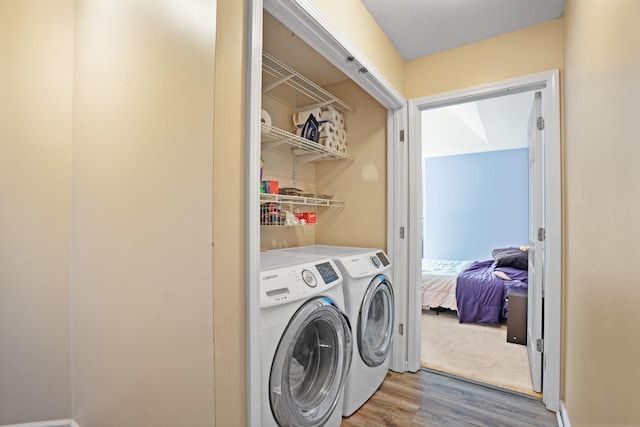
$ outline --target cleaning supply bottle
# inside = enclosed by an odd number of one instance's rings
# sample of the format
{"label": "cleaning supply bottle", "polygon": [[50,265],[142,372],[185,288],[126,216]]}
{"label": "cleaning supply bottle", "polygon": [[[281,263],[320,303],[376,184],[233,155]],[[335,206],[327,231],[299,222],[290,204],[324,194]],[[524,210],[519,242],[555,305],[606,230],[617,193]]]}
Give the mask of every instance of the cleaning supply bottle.
{"label": "cleaning supply bottle", "polygon": [[260,160],[260,182],[259,180],[260,186],[260,193],[264,193],[266,192],[264,187],[262,177],[263,175],[264,161],[261,155]]}

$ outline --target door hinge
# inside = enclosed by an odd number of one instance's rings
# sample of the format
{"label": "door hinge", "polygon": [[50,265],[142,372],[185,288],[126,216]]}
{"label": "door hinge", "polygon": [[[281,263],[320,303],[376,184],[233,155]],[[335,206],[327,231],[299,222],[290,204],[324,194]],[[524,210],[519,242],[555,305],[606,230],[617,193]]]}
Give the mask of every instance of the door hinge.
{"label": "door hinge", "polygon": [[399,137],[400,142],[404,142],[405,136],[405,132],[404,130],[400,130]]}
{"label": "door hinge", "polygon": [[545,228],[539,228],[538,231],[538,241],[543,242],[541,241],[545,241],[546,236],[546,232]]}
{"label": "door hinge", "polygon": [[545,128],[545,122],[544,117],[538,117],[537,122],[537,129],[540,130],[544,130]]}
{"label": "door hinge", "polygon": [[404,227],[400,227],[400,238],[403,239],[405,238],[405,229]]}
{"label": "door hinge", "polygon": [[536,342],[536,350],[539,352],[543,352],[543,339],[537,339]]}

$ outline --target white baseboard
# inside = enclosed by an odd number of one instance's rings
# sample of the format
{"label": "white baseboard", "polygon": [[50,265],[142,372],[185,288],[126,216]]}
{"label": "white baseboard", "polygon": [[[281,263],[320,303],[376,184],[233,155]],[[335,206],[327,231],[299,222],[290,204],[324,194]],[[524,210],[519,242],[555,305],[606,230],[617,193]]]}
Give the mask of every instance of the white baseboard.
{"label": "white baseboard", "polygon": [[63,419],[65,420],[44,421],[18,424],[4,425],[0,426],[1,427],[80,427],[74,420],[70,419]]}
{"label": "white baseboard", "polygon": [[567,411],[563,401],[561,399],[560,404],[560,408],[558,412],[556,413],[559,427],[571,427],[571,423],[570,423]]}

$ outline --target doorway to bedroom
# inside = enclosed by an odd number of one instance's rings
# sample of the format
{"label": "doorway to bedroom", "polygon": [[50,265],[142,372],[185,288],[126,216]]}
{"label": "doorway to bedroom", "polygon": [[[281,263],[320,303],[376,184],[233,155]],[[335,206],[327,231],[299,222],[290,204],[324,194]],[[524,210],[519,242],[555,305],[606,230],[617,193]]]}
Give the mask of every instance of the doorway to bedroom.
{"label": "doorway to bedroom", "polygon": [[[508,292],[527,294],[527,248],[529,240],[529,123],[535,91],[528,91],[423,110],[421,114],[422,170],[422,302],[421,366],[487,384],[536,396],[531,378],[526,342],[526,332],[520,337],[514,336],[514,323],[526,324],[526,311],[512,309],[509,325]],[[521,253],[524,261],[498,267],[493,255],[504,249]]]}
{"label": "doorway to bedroom", "polygon": [[[526,307],[526,349],[534,390],[542,393],[542,401],[549,410],[558,411],[560,407],[561,350],[561,308],[562,304],[561,277],[562,226],[561,221],[560,100],[559,69],[410,100],[408,106],[409,140],[413,143],[407,144],[408,185],[407,222],[410,232],[405,234],[406,242],[409,298],[406,315],[407,321],[407,365],[410,370],[420,369],[422,330],[421,260],[423,256],[424,242],[430,238],[422,234],[423,194],[422,122],[421,118],[424,111],[476,101],[486,100],[526,92],[535,92],[535,96],[528,125],[529,149],[529,221],[527,243],[528,278],[526,300],[520,299],[519,308]],[[509,198],[495,190],[496,185],[504,183],[503,179],[481,193],[489,199]],[[509,311],[513,310],[514,304],[508,304]]]}

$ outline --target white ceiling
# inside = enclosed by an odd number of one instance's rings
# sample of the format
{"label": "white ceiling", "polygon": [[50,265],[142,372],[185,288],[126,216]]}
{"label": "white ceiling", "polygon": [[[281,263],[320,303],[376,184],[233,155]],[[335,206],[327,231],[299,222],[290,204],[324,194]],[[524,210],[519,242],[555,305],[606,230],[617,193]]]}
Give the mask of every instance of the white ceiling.
{"label": "white ceiling", "polygon": [[548,21],[562,16],[564,10],[565,0],[361,0],[365,6],[373,16],[405,61],[410,60],[499,35]]}
{"label": "white ceiling", "polygon": [[526,92],[466,103],[422,111],[422,145],[423,157],[434,157],[523,148],[528,147],[528,137],[527,130],[533,99],[533,92]]}

